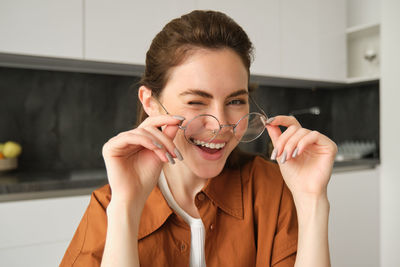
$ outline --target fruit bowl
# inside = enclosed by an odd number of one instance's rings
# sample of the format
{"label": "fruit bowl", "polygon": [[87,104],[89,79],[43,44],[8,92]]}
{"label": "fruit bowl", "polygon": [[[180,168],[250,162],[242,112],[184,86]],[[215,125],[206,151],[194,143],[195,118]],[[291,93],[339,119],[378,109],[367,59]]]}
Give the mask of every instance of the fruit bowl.
{"label": "fruit bowl", "polygon": [[12,170],[17,168],[18,164],[17,158],[2,158],[4,159],[0,159],[0,172],[5,171],[7,171]]}

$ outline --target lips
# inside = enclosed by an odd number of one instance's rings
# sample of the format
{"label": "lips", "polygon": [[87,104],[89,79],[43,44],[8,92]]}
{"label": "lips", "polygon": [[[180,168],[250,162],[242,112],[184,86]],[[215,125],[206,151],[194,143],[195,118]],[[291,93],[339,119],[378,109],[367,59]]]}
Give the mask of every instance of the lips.
{"label": "lips", "polygon": [[223,148],[226,144],[226,142],[221,140],[212,140],[211,142],[207,142],[195,139],[192,139],[192,142],[199,146],[208,148],[213,149],[219,149]]}
{"label": "lips", "polygon": [[210,142],[206,142],[201,140],[191,138],[191,142],[195,145],[193,146],[197,152],[198,150],[198,152],[202,159],[207,160],[217,160],[221,158],[223,156],[224,152],[223,152],[227,143],[228,142],[221,139],[215,139]]}

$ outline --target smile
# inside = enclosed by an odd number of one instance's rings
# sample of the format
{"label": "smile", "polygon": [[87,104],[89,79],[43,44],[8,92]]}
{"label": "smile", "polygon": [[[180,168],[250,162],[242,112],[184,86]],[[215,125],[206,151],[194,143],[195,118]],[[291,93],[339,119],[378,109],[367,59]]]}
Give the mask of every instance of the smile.
{"label": "smile", "polygon": [[219,149],[223,148],[226,144],[225,142],[223,143],[206,143],[206,142],[195,139],[193,139],[193,142],[197,145],[201,145],[201,146],[213,149]]}

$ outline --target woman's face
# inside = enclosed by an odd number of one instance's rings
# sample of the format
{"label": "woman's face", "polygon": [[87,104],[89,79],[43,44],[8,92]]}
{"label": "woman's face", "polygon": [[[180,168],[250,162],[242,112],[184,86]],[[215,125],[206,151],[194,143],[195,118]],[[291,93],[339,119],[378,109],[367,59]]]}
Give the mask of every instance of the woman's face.
{"label": "woman's face", "polygon": [[[222,125],[231,124],[236,124],[238,120],[249,112],[248,92],[248,74],[240,57],[232,49],[220,49],[216,50],[204,49],[198,49],[192,54],[180,65],[171,69],[170,76],[166,86],[163,90],[160,98],[161,102],[170,114],[182,116],[186,118],[183,124],[198,115],[203,114],[210,114],[216,117]],[[174,142],[184,158],[183,162],[195,175],[205,178],[211,178],[217,176],[222,170],[229,155],[238,143],[232,132],[232,127],[224,127],[212,142],[218,147],[224,145],[219,149],[209,149],[189,143],[185,138],[183,130],[178,130]],[[206,140],[193,140],[197,141],[208,141]]]}

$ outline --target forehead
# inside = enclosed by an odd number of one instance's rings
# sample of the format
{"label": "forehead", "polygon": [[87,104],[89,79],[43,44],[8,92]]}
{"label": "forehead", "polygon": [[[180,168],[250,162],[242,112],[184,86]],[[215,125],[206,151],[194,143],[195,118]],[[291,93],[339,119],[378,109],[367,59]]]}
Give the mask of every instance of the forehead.
{"label": "forehead", "polygon": [[168,81],[163,91],[162,95],[180,95],[187,90],[194,89],[204,91],[211,95],[216,97],[220,96],[223,97],[241,89],[247,90],[248,86],[248,73],[240,57],[233,50],[224,48],[225,49],[198,49],[193,53],[181,64],[171,69]]}

